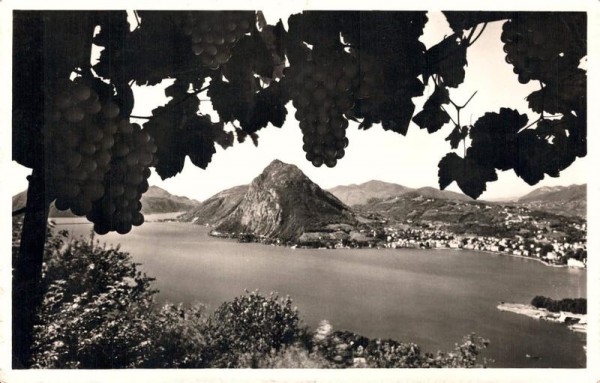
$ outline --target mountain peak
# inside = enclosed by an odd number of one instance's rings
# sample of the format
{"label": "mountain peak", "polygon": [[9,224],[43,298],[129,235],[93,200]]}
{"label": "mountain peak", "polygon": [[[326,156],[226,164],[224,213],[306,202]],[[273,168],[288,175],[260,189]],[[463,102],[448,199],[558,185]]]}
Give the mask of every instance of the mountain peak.
{"label": "mountain peak", "polygon": [[330,224],[355,223],[356,220],[349,208],[332,195],[322,189],[308,178],[297,166],[274,160],[251,183],[244,191],[213,196],[202,204],[201,212],[222,212],[217,219],[206,219],[208,214],[196,214],[185,218],[200,224],[212,222],[217,230],[227,232],[243,232],[289,240],[298,239],[303,233],[321,230]]}
{"label": "mountain peak", "polygon": [[271,172],[285,170],[300,171],[300,169],[296,166],[295,165],[286,163],[278,159],[274,159],[263,171],[263,173],[266,172]]}
{"label": "mountain peak", "polygon": [[151,185],[148,189],[146,193],[146,196],[155,197],[161,197],[165,198],[171,196],[171,194],[165,190],[157,186],[153,185]]}
{"label": "mountain peak", "polygon": [[285,163],[277,159],[276,159],[271,162],[253,182],[253,184],[258,183],[270,182],[277,183],[287,182],[293,180],[308,180],[305,174],[295,165]]}

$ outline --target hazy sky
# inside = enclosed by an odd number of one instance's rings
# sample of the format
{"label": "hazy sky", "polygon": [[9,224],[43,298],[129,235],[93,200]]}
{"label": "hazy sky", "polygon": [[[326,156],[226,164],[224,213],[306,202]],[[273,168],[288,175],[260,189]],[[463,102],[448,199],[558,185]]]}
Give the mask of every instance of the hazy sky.
{"label": "hazy sky", "polygon": [[[294,117],[294,108],[288,103],[288,119],[281,129],[270,126],[260,131],[258,148],[248,141],[223,151],[219,146],[207,170],[194,167],[188,159],[182,173],[163,182],[155,173],[150,177],[150,183],[161,187],[172,193],[202,200],[226,188],[250,182],[266,166],[274,159],[297,165],[314,181],[324,188],[345,184],[360,183],[375,179],[396,183],[411,187],[438,186],[437,163],[451,149],[445,138],[453,128],[449,124],[436,133],[430,134],[411,123],[407,136],[385,131],[378,125],[367,131],[357,130],[357,124],[351,123],[347,133],[350,143],[346,151],[346,156],[332,169],[326,167],[316,168],[304,158],[301,132]],[[465,82],[456,89],[450,89],[450,96],[458,104],[464,103],[474,92],[479,91],[461,115],[462,122],[474,122],[486,112],[497,112],[500,107],[510,107],[529,114],[531,122],[536,118],[527,107],[525,97],[538,87],[532,82],[524,86],[518,82],[511,65],[505,63],[500,36],[502,22],[489,24],[481,37],[468,51],[468,64]],[[562,185],[586,183],[586,158],[576,160],[559,178],[547,177],[533,188],[516,176],[513,171],[499,172],[499,181],[487,184],[487,190],[480,198],[495,199],[522,195],[539,186]],[[138,87],[134,89],[136,102],[132,115],[150,115],[152,109],[169,101],[163,94],[164,85],[152,88]],[[421,40],[429,47],[451,32],[441,13],[429,13],[429,20]],[[25,179],[28,170],[13,163],[10,171],[13,182],[10,186],[12,195],[27,187]],[[432,86],[428,86],[423,97],[415,99],[416,114],[432,91]],[[274,24],[281,16],[285,21],[288,15],[266,12],[267,21]],[[210,102],[204,102],[201,108],[203,112],[211,112]],[[460,191],[454,182],[448,190]],[[450,108],[449,113],[455,118],[455,111]]]}

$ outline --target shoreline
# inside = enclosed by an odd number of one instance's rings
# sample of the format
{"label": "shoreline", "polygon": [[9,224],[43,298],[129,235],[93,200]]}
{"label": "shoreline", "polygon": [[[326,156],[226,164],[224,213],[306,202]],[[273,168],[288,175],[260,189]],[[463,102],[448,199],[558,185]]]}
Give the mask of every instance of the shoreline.
{"label": "shoreline", "polygon": [[577,314],[565,311],[555,312],[551,312],[544,308],[537,308],[529,304],[511,303],[500,302],[497,306],[497,309],[504,312],[511,312],[517,314],[526,316],[534,319],[550,321],[552,322],[566,324],[570,331],[587,334],[587,314]]}
{"label": "shoreline", "polygon": [[[423,250],[455,250],[462,251],[466,250],[498,256],[505,256],[534,261],[548,267],[559,268],[570,268],[566,265],[562,265],[552,264],[538,258],[512,254],[505,252],[498,252],[487,250],[441,247],[426,248],[420,247],[404,247],[390,248],[379,246],[365,246],[353,247],[349,246],[341,247],[329,247],[325,246],[319,247],[306,246],[292,243],[277,243],[277,239],[269,239],[269,241],[264,241],[258,237],[254,237],[254,240],[240,240],[240,236],[236,234],[224,233],[213,234],[213,227],[204,225],[196,225],[208,230],[206,234],[211,237],[215,238],[236,240],[242,243],[255,243],[267,246],[277,246],[288,247],[294,249],[336,250],[343,249],[349,250],[358,249],[370,249],[377,250],[381,249],[398,250],[404,249]],[[173,215],[176,213],[164,213],[155,215],[147,223],[171,223],[192,224],[188,222],[181,222],[171,217],[159,217],[156,215]],[[58,226],[64,225],[91,224],[90,222],[68,222],[54,223]],[[69,218],[76,218],[74,217],[53,217],[62,219]],[[587,270],[587,268],[578,268],[576,269]]]}
{"label": "shoreline", "polygon": [[[512,254],[505,252],[496,252],[488,250],[470,249],[461,248],[441,247],[428,248],[424,247],[403,247],[391,248],[380,246],[369,246],[353,247],[349,246],[341,247],[314,247],[295,244],[277,243],[275,239],[273,242],[264,242],[259,238],[255,236],[255,240],[241,240],[239,235],[228,233],[217,233],[213,234],[213,230],[210,230],[207,234],[212,237],[216,238],[237,240],[241,243],[255,243],[264,245],[288,247],[294,249],[336,250],[343,249],[349,250],[360,249],[367,249],[378,250],[382,249],[395,250],[409,249],[416,250],[452,250],[465,251],[465,250],[497,256],[505,256],[527,260],[535,261],[544,265],[544,266],[556,268],[569,268],[569,265],[564,265],[552,264],[538,258]],[[578,268],[582,270],[587,270],[587,268]]]}

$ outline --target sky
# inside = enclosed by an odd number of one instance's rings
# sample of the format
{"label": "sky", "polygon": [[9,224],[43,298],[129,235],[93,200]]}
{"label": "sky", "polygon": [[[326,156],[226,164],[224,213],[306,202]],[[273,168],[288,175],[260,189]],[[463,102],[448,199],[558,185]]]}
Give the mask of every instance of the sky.
{"label": "sky", "polygon": [[[163,181],[154,172],[148,182],[174,194],[187,196],[202,201],[224,189],[250,182],[274,159],[297,165],[306,175],[323,188],[367,182],[374,179],[414,187],[431,186],[438,187],[438,162],[451,149],[445,138],[453,128],[449,123],[435,134],[429,134],[411,122],[406,136],[384,130],[378,125],[367,131],[357,130],[357,124],[351,122],[347,135],[350,143],[342,160],[332,169],[326,167],[316,168],[306,160],[302,147],[302,136],[290,102],[288,106],[288,117],[282,129],[271,126],[259,131],[259,144],[256,148],[250,140],[225,150],[217,146],[217,152],[206,170],[195,168],[188,159],[181,174]],[[500,107],[509,107],[528,114],[531,122],[538,117],[528,109],[525,97],[538,87],[532,82],[526,85],[520,84],[510,65],[505,62],[500,37],[502,22],[488,24],[481,37],[468,51],[465,82],[456,89],[450,89],[450,97],[458,104],[462,104],[476,91],[478,92],[461,114],[461,121],[473,123],[486,112],[497,112]],[[581,184],[587,182],[587,158],[577,160],[557,178],[547,177],[535,186],[530,186],[516,176],[512,170],[498,173],[498,181],[487,184],[487,191],[479,198],[491,200],[518,197],[542,186]],[[151,116],[151,110],[169,102],[162,89],[170,82],[164,81],[156,87],[133,87],[136,103],[132,115]],[[442,14],[430,12],[428,22],[421,40],[429,48],[451,32]],[[13,162],[9,170],[12,182],[9,186],[12,195],[26,189],[28,170]],[[281,17],[285,22],[289,14],[274,12],[264,12],[268,22],[274,25]],[[433,90],[433,86],[428,85],[423,97],[415,98],[415,115]],[[208,101],[201,102],[201,112],[212,114],[214,120],[218,120]],[[454,182],[447,190],[460,191]],[[450,116],[456,118],[455,110],[449,109]],[[207,95],[200,95],[201,100],[205,100]]]}

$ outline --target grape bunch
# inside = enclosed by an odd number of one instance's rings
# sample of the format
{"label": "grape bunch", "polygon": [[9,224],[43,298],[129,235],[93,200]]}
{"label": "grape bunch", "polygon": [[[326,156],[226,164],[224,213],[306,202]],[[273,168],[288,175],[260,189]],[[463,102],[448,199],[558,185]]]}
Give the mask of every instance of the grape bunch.
{"label": "grape bunch", "polygon": [[560,30],[565,27],[560,19],[554,19],[559,16],[539,17],[535,15],[523,15],[517,19],[508,21],[503,24],[503,31],[500,38],[504,44],[503,48],[506,55],[506,62],[514,66],[513,70],[518,76],[518,82],[525,84],[532,80],[539,80],[546,83],[551,82],[555,77],[568,68],[578,66],[581,55],[579,48],[569,40],[570,33],[561,33]]}
{"label": "grape bunch", "polygon": [[75,214],[81,216],[86,215],[92,208],[92,202],[102,197],[105,191],[102,183],[111,161],[111,149],[114,143],[114,134],[117,128],[116,119],[119,113],[119,107],[108,99],[102,99],[96,91],[81,80],[64,82],[51,102],[44,130],[48,168],[48,189],[52,199],[56,198],[55,207],[60,210],[70,209]]}
{"label": "grape bunch", "polygon": [[214,70],[218,69],[221,65],[227,63],[231,57],[232,53],[232,49],[241,38],[252,30],[255,14],[251,12],[218,11],[216,12],[189,12],[182,23],[182,27],[183,33],[191,39],[193,53],[199,57],[204,66]]}
{"label": "grape bunch", "polygon": [[87,215],[88,220],[94,223],[94,230],[99,234],[105,234],[110,231],[116,231],[120,234],[128,233],[133,226],[139,226],[145,221],[141,211],[142,205],[140,201],[142,194],[146,192],[149,186],[147,180],[151,173],[149,167],[155,165],[155,155],[157,148],[152,137],[137,124],[132,124],[125,120],[121,120],[117,125],[114,145],[112,149],[112,161],[109,169],[104,178],[105,195],[93,204],[93,208]]}
{"label": "grape bunch", "polygon": [[290,93],[296,110],[295,117],[298,121],[303,134],[303,149],[306,153],[306,159],[316,167],[320,167],[324,164],[329,167],[334,167],[339,159],[343,158],[348,142],[346,135],[348,121],[343,114],[354,107],[353,89],[356,85],[359,68],[358,64],[352,56],[342,51],[328,51],[286,69],[286,75],[290,82]]}

